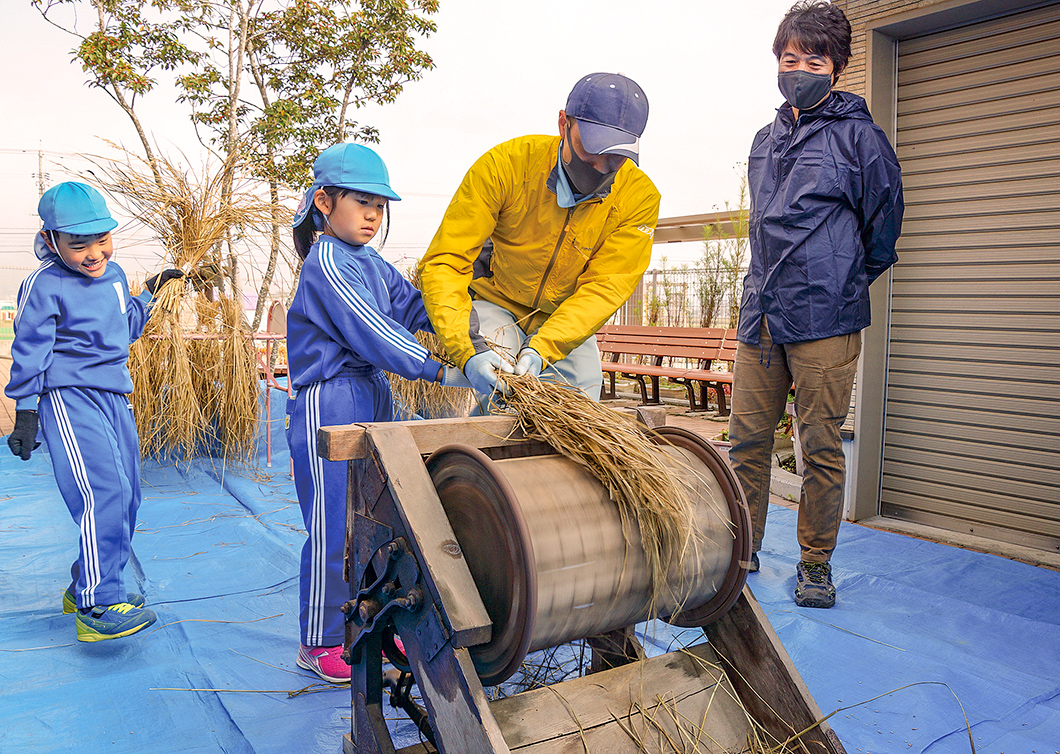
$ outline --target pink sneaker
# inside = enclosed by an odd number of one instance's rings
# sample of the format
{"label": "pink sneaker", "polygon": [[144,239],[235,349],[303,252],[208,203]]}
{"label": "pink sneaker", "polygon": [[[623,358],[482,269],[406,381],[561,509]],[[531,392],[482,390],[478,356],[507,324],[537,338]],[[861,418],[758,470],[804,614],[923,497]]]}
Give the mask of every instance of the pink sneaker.
{"label": "pink sneaker", "polygon": [[335,683],[348,683],[351,679],[351,668],[342,659],[343,646],[325,647],[308,647],[304,645],[300,645],[297,661],[298,666],[315,673],[324,680]]}

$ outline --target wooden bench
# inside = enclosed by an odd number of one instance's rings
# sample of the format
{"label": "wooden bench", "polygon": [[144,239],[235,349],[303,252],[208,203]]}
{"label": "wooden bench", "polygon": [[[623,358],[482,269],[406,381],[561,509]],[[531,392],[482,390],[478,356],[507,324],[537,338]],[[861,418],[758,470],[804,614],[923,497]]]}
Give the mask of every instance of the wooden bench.
{"label": "wooden bench", "polygon": [[[609,378],[609,391],[603,392],[606,398],[616,398],[616,376],[621,375],[638,381],[643,404],[660,404],[660,381],[662,377],[685,386],[692,411],[707,410],[708,388],[715,391],[720,416],[729,414],[723,385],[732,385],[731,364],[735,358],[737,342],[735,329],[604,325],[596,335],[602,361],[602,369]],[[717,371],[710,368],[717,362],[726,362],[726,371]],[[698,400],[695,388],[697,382],[701,386]],[[647,381],[651,382],[651,393],[647,388]],[[642,363],[633,360],[639,356]]]}

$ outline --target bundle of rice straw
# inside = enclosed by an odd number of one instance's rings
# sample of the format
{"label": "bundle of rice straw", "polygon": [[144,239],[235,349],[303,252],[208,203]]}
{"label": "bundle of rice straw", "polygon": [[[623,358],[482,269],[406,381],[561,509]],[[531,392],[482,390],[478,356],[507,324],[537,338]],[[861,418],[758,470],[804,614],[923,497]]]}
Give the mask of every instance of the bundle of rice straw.
{"label": "bundle of rice straw", "polygon": [[[395,420],[411,420],[415,416],[433,419],[463,417],[468,416],[476,400],[473,391],[463,388],[444,387],[439,384],[420,380],[408,380],[399,375],[387,372],[393,396],[395,409]],[[416,340],[426,348],[432,357],[444,364],[452,365],[452,361],[446,356],[440,340],[434,333],[423,331],[415,333]],[[418,267],[413,265],[405,271],[405,276],[418,290],[420,286]]]}
{"label": "bundle of rice straw", "polygon": [[[628,545],[632,525],[638,529],[651,580],[652,608],[667,594],[667,572],[697,547],[696,507],[691,499],[687,483],[660,461],[658,447],[636,421],[591,399],[579,390],[528,375],[503,375],[508,388],[505,398],[508,408],[516,412],[525,437],[544,441],[564,456],[583,466],[601,482],[617,506],[622,519]],[[681,604],[683,595],[673,595]]]}
{"label": "bundle of rice straw", "polygon": [[[475,402],[474,391],[464,388],[444,387],[438,383],[421,380],[407,380],[399,375],[387,372],[393,396],[396,420],[410,420],[416,416],[430,419],[464,417],[468,416]],[[417,341],[427,349],[436,360],[451,365],[451,361],[445,355],[439,338],[433,333],[422,331],[415,334]]]}
{"label": "bundle of rice straw", "polygon": [[206,455],[247,463],[253,457],[260,416],[259,375],[253,343],[239,301],[223,291],[223,271],[229,262],[222,252],[222,242],[252,230],[266,231],[273,216],[272,202],[236,188],[226,190],[225,164],[201,181],[163,157],[156,160],[157,175],[148,163],[127,153],[125,162],[96,158],[97,171],[89,178],[153,231],[166,249],[166,258],[159,267],[176,266],[187,273],[185,278],[169,282],[156,293],[152,314],[142,337],[130,347],[129,365],[134,385],[132,400],[143,456],[189,460]]}

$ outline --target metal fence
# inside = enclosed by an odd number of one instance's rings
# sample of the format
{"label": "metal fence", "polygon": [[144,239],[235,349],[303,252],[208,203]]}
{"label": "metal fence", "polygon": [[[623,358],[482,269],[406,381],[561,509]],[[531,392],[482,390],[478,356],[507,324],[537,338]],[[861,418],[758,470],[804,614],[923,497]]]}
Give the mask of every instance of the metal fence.
{"label": "metal fence", "polygon": [[685,327],[720,327],[733,328],[737,326],[743,279],[747,269],[731,270],[723,268],[669,269],[647,270],[633,295],[609,320],[609,324]]}

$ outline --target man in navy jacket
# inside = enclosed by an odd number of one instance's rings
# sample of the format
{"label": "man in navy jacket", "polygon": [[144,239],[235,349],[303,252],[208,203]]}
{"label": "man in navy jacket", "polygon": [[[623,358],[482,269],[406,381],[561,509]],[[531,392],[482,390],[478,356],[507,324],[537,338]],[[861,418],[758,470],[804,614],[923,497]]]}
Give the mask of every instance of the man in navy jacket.
{"label": "man in navy jacket", "polygon": [[733,466],[746,494],[753,527],[753,554],[750,571],[758,570],[768,502],[774,429],[783,413],[790,385],[794,384],[796,411],[805,469],[798,524],[801,554],[796,576],[795,602],[800,606],[828,608],[836,602],[830,563],[842,511],[845,469],[839,430],[846,417],[861,344],[861,330],[870,324],[869,284],[896,261],[895,244],[900,233],[903,208],[901,173],[897,158],[883,131],[874,124],[862,97],[832,89],[850,57],[851,27],[840,8],[825,2],[800,2],[791,9],[780,24],[773,48],[779,64],[778,84],[786,99],[773,123],[756,134],[749,159],[751,261],[743,289],[729,433]]}

